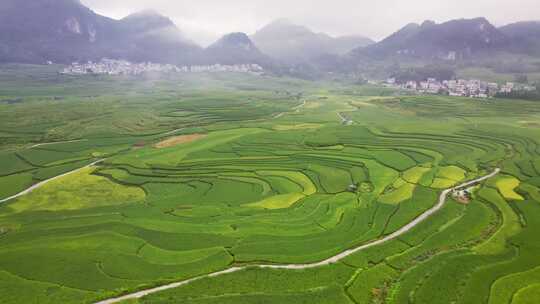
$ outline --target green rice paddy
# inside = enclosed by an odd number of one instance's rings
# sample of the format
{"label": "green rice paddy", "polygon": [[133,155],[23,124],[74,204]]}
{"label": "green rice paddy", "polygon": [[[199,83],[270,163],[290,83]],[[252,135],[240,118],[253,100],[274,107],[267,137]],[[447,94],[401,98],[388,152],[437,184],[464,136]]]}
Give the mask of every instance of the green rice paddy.
{"label": "green rice paddy", "polygon": [[[540,227],[540,128],[525,127],[519,122],[538,120],[540,104],[526,101],[488,100],[426,96],[394,97],[387,89],[343,84],[229,74],[173,76],[157,79],[67,77],[36,67],[24,68],[40,70],[38,78],[22,74],[14,80],[0,75],[0,99],[23,98],[23,102],[14,104],[0,103],[0,199],[9,197],[41,181],[76,170],[100,159],[104,161],[54,180],[28,194],[0,204],[0,294],[2,303],[89,303],[238,266],[319,262],[361,244],[392,234],[435,205],[441,190],[501,168],[501,174],[475,188],[472,201],[464,205],[450,199],[441,211],[397,239],[357,253],[337,263],[318,268],[297,270],[247,268],[238,272],[201,280],[126,303],[357,303],[540,303],[540,249],[537,232]],[[158,150],[155,144],[172,136],[206,133],[206,137]],[[342,125],[338,112],[355,121],[353,125]]]}

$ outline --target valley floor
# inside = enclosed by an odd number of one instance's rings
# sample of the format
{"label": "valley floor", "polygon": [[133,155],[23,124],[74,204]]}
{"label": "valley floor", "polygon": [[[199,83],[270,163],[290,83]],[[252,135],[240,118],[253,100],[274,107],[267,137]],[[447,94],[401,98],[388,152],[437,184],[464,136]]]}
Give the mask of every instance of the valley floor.
{"label": "valley floor", "polygon": [[[196,303],[530,303],[539,299],[540,273],[540,245],[534,232],[540,228],[540,129],[524,123],[539,120],[540,108],[536,102],[499,100],[480,102],[471,99],[430,96],[396,96],[392,90],[373,87],[232,74],[192,75],[159,79],[58,76],[36,67],[40,76],[0,78],[0,289],[3,303],[118,303]],[[472,189],[470,204],[458,203],[448,195],[455,187]],[[17,104],[1,103],[1,99],[22,99]]]}

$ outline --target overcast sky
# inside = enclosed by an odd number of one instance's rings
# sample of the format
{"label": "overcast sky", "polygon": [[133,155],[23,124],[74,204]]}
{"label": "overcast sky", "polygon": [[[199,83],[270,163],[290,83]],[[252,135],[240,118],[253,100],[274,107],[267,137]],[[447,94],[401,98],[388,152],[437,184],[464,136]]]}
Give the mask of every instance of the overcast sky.
{"label": "overcast sky", "polygon": [[299,24],[305,25],[316,31],[325,32],[335,36],[342,35],[361,34],[376,40],[383,38],[408,23],[429,19],[440,22],[452,19],[484,16],[497,25],[523,20],[540,20],[540,9],[539,0],[82,0],[82,2],[100,14],[115,18],[121,18],[133,12],[151,8],[169,17],[193,40],[205,45],[222,34],[239,31],[250,34],[275,19],[285,18]]}

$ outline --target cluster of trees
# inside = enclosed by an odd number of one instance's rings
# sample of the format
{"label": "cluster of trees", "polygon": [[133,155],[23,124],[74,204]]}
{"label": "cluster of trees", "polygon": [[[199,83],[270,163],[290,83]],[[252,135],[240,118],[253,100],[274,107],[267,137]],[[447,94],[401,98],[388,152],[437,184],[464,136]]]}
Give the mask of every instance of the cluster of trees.
{"label": "cluster of trees", "polygon": [[527,100],[540,101],[540,90],[537,89],[533,91],[514,91],[510,93],[497,93],[496,97],[499,98],[518,99]]}
{"label": "cluster of trees", "polygon": [[540,83],[539,83],[534,84],[534,85],[536,89],[532,91],[518,90],[516,90],[510,93],[498,93],[497,92],[496,97],[501,98],[516,99],[529,100],[536,101],[540,101]]}
{"label": "cluster of trees", "polygon": [[400,69],[392,74],[392,77],[396,79],[396,82],[401,83],[409,81],[424,81],[430,78],[435,78],[438,80],[447,80],[454,79],[456,76],[455,70],[449,66],[437,65],[427,65],[422,67],[416,67]]}

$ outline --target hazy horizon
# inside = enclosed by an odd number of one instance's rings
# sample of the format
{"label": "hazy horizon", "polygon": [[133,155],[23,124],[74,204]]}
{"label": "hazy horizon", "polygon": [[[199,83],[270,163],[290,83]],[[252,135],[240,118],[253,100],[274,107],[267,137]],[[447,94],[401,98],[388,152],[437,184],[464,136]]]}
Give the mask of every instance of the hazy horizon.
{"label": "hazy horizon", "polygon": [[[501,0],[480,0],[472,2],[464,0],[443,1],[412,0],[407,2],[395,0],[384,0],[362,6],[361,1],[341,0],[316,4],[306,0],[291,1],[276,0],[271,3],[260,0],[233,0],[225,2],[218,2],[210,0],[200,0],[195,3],[183,1],[154,0],[82,0],[82,2],[98,13],[117,19],[144,9],[153,9],[171,18],[188,37],[199,44],[207,45],[222,35],[231,32],[245,32],[250,34],[274,20],[284,18],[298,24],[306,26],[317,32],[324,32],[333,36],[354,35],[362,35],[378,41],[407,24],[413,22],[421,23],[425,20],[433,20],[437,22],[443,22],[451,19],[485,17],[498,26],[513,22],[540,19],[538,15],[537,0],[521,0],[517,1]],[[368,5],[370,9],[362,9]]]}

